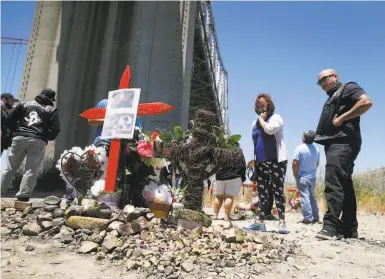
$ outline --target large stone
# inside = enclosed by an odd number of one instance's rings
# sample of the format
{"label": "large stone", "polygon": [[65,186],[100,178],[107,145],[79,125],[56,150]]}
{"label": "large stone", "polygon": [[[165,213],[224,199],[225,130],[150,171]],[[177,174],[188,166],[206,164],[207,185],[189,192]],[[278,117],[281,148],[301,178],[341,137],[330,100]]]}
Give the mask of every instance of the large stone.
{"label": "large stone", "polygon": [[34,249],[36,248],[31,245],[27,244],[26,249],[25,247],[25,251],[31,251],[36,250]]}
{"label": "large stone", "polygon": [[42,224],[42,222],[47,221],[52,221],[53,219],[53,217],[51,213],[46,213],[38,215],[37,220],[38,224]]}
{"label": "large stone", "polygon": [[53,217],[56,218],[62,218],[64,215],[64,211],[62,209],[58,208],[56,208],[53,213]]}
{"label": "large stone", "polygon": [[131,260],[128,260],[126,263],[127,272],[128,271],[136,268],[137,265],[135,261]]}
{"label": "large stone", "polygon": [[150,210],[147,208],[135,208],[134,206],[130,205],[126,205],[122,212],[119,215],[118,219],[123,222],[128,223],[126,222],[131,222],[138,219],[140,216],[144,216],[148,213],[150,213]]}
{"label": "large stone", "polygon": [[55,205],[59,206],[61,202],[61,198],[54,196],[48,196],[50,197],[46,197],[44,200],[44,203],[48,205]]}
{"label": "large stone", "polygon": [[97,228],[101,228],[105,225],[108,220],[104,219],[80,216],[71,216],[66,220],[65,224],[69,227],[76,230],[77,229],[86,229],[93,230]]}
{"label": "large stone", "polygon": [[25,225],[23,228],[23,234],[30,236],[37,236],[42,230],[38,224],[36,223],[32,223]]}
{"label": "large stone", "polygon": [[138,219],[132,222],[132,228],[136,233],[140,233],[142,231],[146,229],[148,229],[148,222],[145,217],[139,217]]}
{"label": "large stone", "polygon": [[118,235],[124,236],[131,235],[135,234],[135,232],[130,224],[122,224],[115,230],[120,234]]}
{"label": "large stone", "polygon": [[51,229],[53,226],[51,221],[43,221],[40,226],[41,226],[41,227],[43,230],[44,231]]}
{"label": "large stone", "polygon": [[98,245],[93,242],[88,241],[84,241],[78,251],[80,253],[85,254],[93,252],[97,250],[98,246]]}
{"label": "large stone", "polygon": [[44,211],[46,212],[50,212],[50,213],[54,212],[55,209],[58,209],[58,206],[56,205],[48,205],[44,207]]}
{"label": "large stone", "polygon": [[73,241],[73,237],[69,234],[65,233],[63,233],[60,238],[60,241],[65,244],[68,244],[72,242]]}
{"label": "large stone", "polygon": [[54,235],[59,233],[60,231],[60,227],[58,226],[56,226],[52,228],[47,231],[47,234],[50,235]]}
{"label": "large stone", "polygon": [[102,244],[104,239],[106,235],[106,231],[101,231],[100,233],[97,229],[91,236],[92,237],[90,237],[92,241],[98,244]]}
{"label": "large stone", "polygon": [[119,227],[119,226],[124,224],[124,223],[119,221],[115,221],[111,223],[108,227],[107,231],[117,230]]}
{"label": "large stone", "polygon": [[64,223],[64,218],[56,218],[52,220],[52,224],[55,228],[55,226],[59,226],[59,227],[63,225]]}
{"label": "large stone", "polygon": [[4,235],[12,233],[11,232],[11,230],[5,227],[1,227],[0,230],[1,231],[1,235]]}
{"label": "large stone", "polygon": [[66,209],[64,213],[66,218],[68,218],[72,216],[78,216],[82,215],[82,214],[84,210],[82,206],[73,205],[71,206],[67,209]]}
{"label": "large stone", "polygon": [[108,208],[104,208],[98,207],[95,210],[95,217],[100,218],[107,219],[111,218],[112,214],[112,210]]}
{"label": "large stone", "polygon": [[242,231],[238,229],[234,228],[230,228],[232,229],[224,230],[222,233],[222,237],[226,242],[231,243],[240,242],[244,241],[245,237]]}
{"label": "large stone", "polygon": [[192,271],[193,271],[194,267],[194,261],[193,259],[189,259],[185,261],[184,261],[181,266],[183,271],[187,272],[188,273]]}
{"label": "large stone", "polygon": [[108,238],[110,239],[105,239],[105,240],[102,245],[103,252],[105,253],[109,253],[113,251],[116,247],[115,241],[116,243],[116,239]]}

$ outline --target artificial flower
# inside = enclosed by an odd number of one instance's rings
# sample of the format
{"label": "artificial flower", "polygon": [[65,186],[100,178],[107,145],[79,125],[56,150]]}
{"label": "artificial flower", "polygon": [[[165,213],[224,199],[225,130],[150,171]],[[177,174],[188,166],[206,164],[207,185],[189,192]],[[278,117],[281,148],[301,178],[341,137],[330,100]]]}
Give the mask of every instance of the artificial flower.
{"label": "artificial flower", "polygon": [[137,153],[142,157],[148,158],[152,158],[153,156],[153,147],[151,143],[143,140],[139,140],[137,148]]}

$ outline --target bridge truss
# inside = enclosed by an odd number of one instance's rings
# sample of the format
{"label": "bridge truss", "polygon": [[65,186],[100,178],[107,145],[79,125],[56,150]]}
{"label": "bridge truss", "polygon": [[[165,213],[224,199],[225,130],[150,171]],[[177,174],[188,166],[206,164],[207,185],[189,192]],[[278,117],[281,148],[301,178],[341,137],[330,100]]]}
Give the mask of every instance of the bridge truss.
{"label": "bridge truss", "polygon": [[197,3],[196,29],[194,39],[193,62],[193,70],[191,86],[191,94],[190,101],[189,118],[192,119],[196,111],[201,108],[207,109],[216,113],[218,117],[217,121],[219,125],[223,125],[226,134],[230,134],[228,115],[228,75],[221,58],[216,33],[211,1],[202,1]]}

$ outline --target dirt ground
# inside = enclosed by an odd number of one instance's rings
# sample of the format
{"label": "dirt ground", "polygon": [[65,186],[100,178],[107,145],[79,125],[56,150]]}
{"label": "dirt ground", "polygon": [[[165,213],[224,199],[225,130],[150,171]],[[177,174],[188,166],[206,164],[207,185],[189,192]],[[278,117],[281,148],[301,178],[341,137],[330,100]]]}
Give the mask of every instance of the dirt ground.
{"label": "dirt ground", "polygon": [[[363,239],[351,241],[320,241],[314,238],[315,233],[322,228],[320,224],[310,225],[299,224],[298,221],[301,217],[299,213],[287,213],[287,221],[290,232],[285,238],[297,241],[300,245],[302,253],[293,257],[282,263],[278,263],[265,266],[261,265],[261,269],[253,273],[247,271],[243,274],[228,274],[227,278],[313,278],[385,278],[385,216],[373,215],[359,215],[359,221],[360,225],[359,232]],[[1,243],[1,279],[27,278],[32,279],[60,278],[65,279],[74,279],[140,278],[144,275],[128,273],[124,266],[116,266],[98,261],[92,255],[84,256],[66,250],[66,246],[54,240],[49,240],[45,243],[35,241],[30,238],[24,237],[18,239]],[[278,222],[269,222],[266,227],[270,231],[275,231]],[[242,227],[247,221],[236,221],[233,225]],[[31,251],[26,251],[26,245],[32,245],[35,249]],[[224,222],[219,220],[214,222]]]}

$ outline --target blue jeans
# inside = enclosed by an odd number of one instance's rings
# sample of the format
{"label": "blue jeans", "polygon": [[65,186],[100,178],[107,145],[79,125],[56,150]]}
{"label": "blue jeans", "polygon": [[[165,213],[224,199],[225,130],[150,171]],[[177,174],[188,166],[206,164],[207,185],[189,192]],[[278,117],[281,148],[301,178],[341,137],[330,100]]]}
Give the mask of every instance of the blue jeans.
{"label": "blue jeans", "polygon": [[304,218],[304,220],[310,221],[319,220],[319,211],[317,203],[314,192],[315,191],[315,187],[316,179],[312,179],[304,177],[297,177],[296,179],[298,188],[300,192],[301,206],[302,210],[302,214]]}

